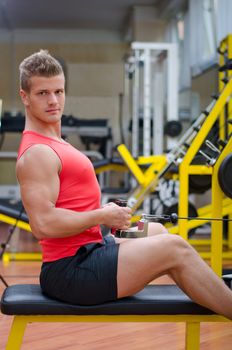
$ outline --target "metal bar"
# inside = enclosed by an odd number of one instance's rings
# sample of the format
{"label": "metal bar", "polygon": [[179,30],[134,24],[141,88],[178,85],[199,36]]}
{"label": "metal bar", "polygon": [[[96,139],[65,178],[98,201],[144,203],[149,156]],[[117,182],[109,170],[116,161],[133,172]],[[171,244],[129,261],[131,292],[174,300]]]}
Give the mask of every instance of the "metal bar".
{"label": "metal bar", "polygon": [[143,155],[148,157],[151,153],[151,102],[150,104],[151,96],[151,80],[150,82],[151,69],[150,65],[151,65],[150,51],[146,48],[144,51],[144,85],[143,92],[144,90],[143,101]]}
{"label": "metal bar", "polygon": [[163,133],[164,113],[164,93],[163,80],[164,78],[162,73],[160,72],[156,72],[154,76],[154,98],[153,119],[153,154],[157,155],[163,153],[163,148],[164,142],[163,138],[164,132]]}
{"label": "metal bar", "polygon": [[138,49],[145,50],[147,49],[152,50],[161,50],[159,51],[169,50],[174,46],[177,44],[169,43],[163,43],[145,42],[132,42],[131,46],[134,50]]}
{"label": "metal bar", "polygon": [[[168,57],[167,62],[167,121],[174,120],[178,120],[178,50],[176,45],[172,45],[167,52]],[[177,140],[169,137],[167,139],[167,148],[170,149],[175,146]]]}
{"label": "metal bar", "polygon": [[27,323],[27,319],[23,319],[19,316],[15,316],[13,322],[8,339],[7,345],[6,346],[6,350],[20,350],[23,338]]}
{"label": "metal bar", "polygon": [[134,67],[133,84],[133,88],[132,92],[133,96],[132,103],[132,154],[134,158],[138,157],[139,153],[139,64],[140,54],[139,50],[135,50],[135,60]]}

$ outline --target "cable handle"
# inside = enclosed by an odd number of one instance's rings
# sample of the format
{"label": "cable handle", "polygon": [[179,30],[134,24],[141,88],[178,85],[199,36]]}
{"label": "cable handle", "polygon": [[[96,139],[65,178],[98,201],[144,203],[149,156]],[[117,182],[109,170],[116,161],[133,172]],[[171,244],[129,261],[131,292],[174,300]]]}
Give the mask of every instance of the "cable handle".
{"label": "cable handle", "polygon": [[191,216],[184,217],[180,217],[176,214],[178,213],[173,213],[169,215],[164,214],[162,215],[142,214],[142,216],[141,220],[143,221],[154,222],[158,222],[163,224],[167,223],[171,223],[175,224],[179,221],[177,220],[188,220],[215,221],[223,221],[227,222],[232,221],[232,219],[222,218],[214,218],[194,217],[189,217]]}

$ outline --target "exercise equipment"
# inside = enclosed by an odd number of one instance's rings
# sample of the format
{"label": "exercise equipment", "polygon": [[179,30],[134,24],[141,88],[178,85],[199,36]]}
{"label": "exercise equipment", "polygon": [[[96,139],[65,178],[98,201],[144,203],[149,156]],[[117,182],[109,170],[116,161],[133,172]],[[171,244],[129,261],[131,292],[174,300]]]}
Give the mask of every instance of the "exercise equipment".
{"label": "exercise equipment", "polygon": [[29,222],[27,215],[24,210],[22,202],[20,199],[12,199],[0,198],[0,213],[2,214],[10,217],[19,220],[19,219],[24,222],[27,223]]}
{"label": "exercise equipment", "polygon": [[[186,155],[180,165],[179,174],[180,183],[179,206],[178,217],[188,217],[188,212],[187,208],[188,202],[189,175],[199,173],[197,168],[191,164],[192,160],[199,149],[201,144],[201,140],[205,139],[207,132],[213,125],[221,109],[226,103],[227,99],[225,94],[222,100],[219,98],[215,107],[210,115],[194,140]],[[225,146],[212,166],[203,166],[205,173],[211,175],[211,212],[209,213],[209,217],[222,217],[225,194],[223,192],[220,188],[218,181],[218,171],[223,160],[227,155],[231,153],[232,142],[232,138],[230,137]],[[215,272],[221,275],[222,267],[223,237],[223,227],[222,222],[213,221],[211,224],[211,265]],[[188,219],[178,221],[178,231],[181,236],[186,239],[188,230]],[[232,203],[229,198],[228,210],[227,214],[230,215],[232,212]],[[231,94],[232,81],[230,80],[227,93]],[[231,237],[228,238],[228,247],[230,247]]]}
{"label": "exercise equipment", "polygon": [[[181,193],[180,196],[180,200],[185,202],[188,196],[189,190],[189,175],[212,175],[212,168],[217,159],[216,156],[210,158],[213,162],[203,165],[194,165],[193,159],[197,154],[205,140],[207,141],[207,136],[214,125],[221,110],[226,103],[232,89],[232,80],[230,80],[221,93],[217,100],[213,100],[206,109],[180,139],[176,146],[165,156],[159,171],[153,167],[153,174],[151,166],[148,178],[147,173],[143,173],[127,149],[125,145],[119,145],[117,149],[124,161],[135,177],[139,184],[129,196],[128,203],[132,208],[133,212],[140,206],[146,196],[152,192],[157,185],[159,181],[169,170],[173,164],[179,166],[179,177],[183,185],[180,184]],[[201,151],[203,156],[207,153]],[[184,208],[188,208],[185,204]],[[184,191],[182,190],[184,185]]]}
{"label": "exercise equipment", "polygon": [[171,121],[167,121],[164,126],[164,135],[166,135],[172,137],[176,137],[180,135],[182,131],[182,125],[180,121],[174,120],[169,120]]}
{"label": "exercise equipment", "polygon": [[[125,77],[128,77],[128,81],[125,82],[125,86],[130,86],[128,93],[131,102],[132,128],[132,151],[133,157],[138,157],[141,153],[145,156],[149,156],[151,153],[156,154],[162,154],[164,150],[164,121],[178,121],[178,51],[176,43],[133,42],[131,45],[131,53],[125,63]],[[143,118],[143,132],[142,143],[139,135],[139,119]],[[171,148],[177,142],[172,138],[167,137],[166,147]],[[151,131],[151,122],[153,126]],[[153,139],[151,136],[153,133]]]}
{"label": "exercise equipment", "polygon": [[[202,112],[196,120],[184,134],[170,152],[162,156],[153,156],[153,162],[146,172],[143,172],[125,145],[119,145],[117,149],[120,155],[131,172],[139,184],[129,195],[128,199],[128,203],[134,213],[136,211],[144,200],[146,196],[150,194],[155,189],[161,178],[165,176],[173,165],[179,166],[186,155],[192,147],[192,143],[202,128],[202,125],[211,117],[209,117],[218,101],[214,99],[208,106],[205,111]],[[202,170],[207,171],[206,167],[203,166],[199,169],[202,174]]]}
{"label": "exercise equipment", "polygon": [[[195,193],[200,194],[204,193],[211,188],[211,176],[209,175],[195,174],[189,176],[189,192],[191,193]],[[204,156],[201,154],[197,154],[194,158],[191,164],[194,165],[204,165],[206,164],[206,160]]]}
{"label": "exercise equipment", "polygon": [[218,175],[218,181],[221,188],[224,193],[227,197],[232,198],[232,153],[229,153],[223,160],[219,168]]}
{"label": "exercise equipment", "polygon": [[10,240],[14,232],[11,228],[17,227],[31,233],[31,228],[29,224],[27,215],[23,210],[23,208],[21,200],[9,199],[0,199],[0,221],[7,224],[11,226],[10,232],[8,236],[9,242],[7,238],[7,241],[1,244],[5,247],[3,252],[2,257],[3,262],[7,262],[11,260],[37,260],[41,261],[41,253],[34,253],[36,252],[28,253],[12,253],[5,250],[8,246],[10,244]]}
{"label": "exercise equipment", "polygon": [[0,221],[9,225],[10,225],[8,237],[7,237],[6,241],[1,243],[1,247],[2,249],[1,253],[1,257],[4,262],[8,262],[10,260],[16,260],[16,256],[18,260],[33,260],[37,259],[41,260],[41,253],[15,253],[7,252],[6,249],[10,244],[10,241],[13,235],[15,228],[17,227],[26,231],[31,232],[31,228],[29,224],[28,217],[24,211],[23,206],[21,200],[9,199],[0,199]]}
{"label": "exercise equipment", "polygon": [[[230,68],[230,65],[232,57],[232,35],[230,34],[224,38],[220,43],[219,48],[218,46],[219,59],[218,88],[220,93],[222,91],[227,81],[230,80],[231,76],[232,76],[232,72]],[[230,98],[227,103],[224,109],[220,112],[219,119],[219,135],[221,140],[226,140],[231,133],[232,131],[232,125],[224,122],[230,118],[232,103]]]}
{"label": "exercise equipment", "polygon": [[[232,92],[232,78],[226,83],[218,96],[215,96],[212,102],[180,139],[176,146],[166,155],[160,163],[160,167],[151,165],[148,172],[142,172],[140,168],[127,149],[124,145],[119,145],[118,150],[125,163],[136,178],[138,185],[131,192],[128,197],[128,204],[132,209],[137,221],[136,212],[140,207],[147,196],[154,192],[162,178],[168,175],[170,170],[173,165],[178,166],[179,193],[178,202],[178,217],[188,217],[189,187],[189,177],[192,175],[206,175],[211,177],[211,205],[208,209],[207,217],[222,217],[225,215],[232,215],[232,203],[229,198],[229,202],[224,200],[225,195],[220,186],[218,180],[218,171],[223,160],[227,155],[231,153],[232,145],[232,137],[230,136],[226,139],[220,138],[221,142],[218,145],[218,152],[214,147],[212,150],[212,142],[207,137],[217,121],[221,112],[225,107],[230,99]],[[211,221],[211,250],[209,256],[213,270],[220,275],[222,271],[222,256],[231,257],[232,245],[231,229],[228,230],[228,238],[227,243],[228,251],[223,252],[223,227],[222,222]],[[179,233],[184,239],[188,239],[188,233],[189,229],[200,226],[207,221],[196,224],[185,219],[179,221],[177,226],[169,228],[169,231],[173,233]],[[199,165],[192,164],[198,152],[205,158],[205,164]],[[224,125],[229,123],[224,119]],[[146,208],[142,211],[150,212]],[[203,144],[207,147],[202,149]],[[203,213],[198,215],[204,217]]]}
{"label": "exercise equipment", "polygon": [[[120,198],[115,200],[115,204],[116,204],[121,207],[126,207],[127,205],[127,200]],[[120,235],[121,230],[113,228],[111,228],[111,233],[116,236]]]}
{"label": "exercise equipment", "polygon": [[[107,119],[83,119],[77,118],[71,115],[63,115],[61,121],[62,131],[62,135],[70,134],[71,133],[75,133],[78,135],[85,146],[87,151],[89,151],[91,144],[97,144],[99,147],[99,151],[104,157],[109,158],[111,157],[112,143],[112,136],[110,127]],[[20,112],[13,116],[10,112],[4,112],[4,113],[0,121],[0,133],[13,132],[23,132],[25,125],[25,116]]]}
{"label": "exercise equipment", "polygon": [[232,219],[222,217],[220,218],[200,217],[196,216],[179,217],[175,212],[173,212],[169,214],[159,214],[161,215],[153,214],[148,214],[142,213],[141,218],[138,223],[138,228],[134,227],[130,228],[127,230],[118,230],[114,233],[117,237],[124,238],[133,238],[146,237],[148,234],[148,224],[153,222],[158,223],[160,223],[164,225],[168,223],[176,224],[179,220],[188,220],[205,221],[209,221],[232,222]]}
{"label": "exercise equipment", "polygon": [[[174,203],[173,203],[169,206],[165,208],[164,207],[163,215],[172,215],[172,213],[178,212],[178,209],[179,205],[177,201]],[[190,220],[194,218],[198,217],[198,213],[196,208],[189,200],[188,205],[188,210],[189,220]],[[196,230],[196,228],[193,228],[188,231],[188,238],[191,238],[194,234]],[[190,218],[191,216],[191,219]]]}
{"label": "exercise equipment", "polygon": [[7,199],[0,199],[0,221],[10,225],[15,225],[20,228],[30,232],[32,230],[31,229],[28,222],[28,218],[25,212],[21,211],[23,206],[21,200]]}
{"label": "exercise equipment", "polygon": [[226,63],[220,67],[219,68],[219,72],[223,72],[228,70],[232,70],[232,59],[227,59]]}
{"label": "exercise equipment", "polygon": [[[166,154],[166,159],[163,160],[161,168],[158,171],[157,167],[151,166],[149,172],[143,173],[134,159],[134,152],[132,152],[133,157],[123,144],[119,146],[118,150],[125,163],[136,178],[138,185],[128,196],[128,203],[132,208],[133,213],[140,208],[146,197],[152,193],[157,186],[159,182],[169,171],[172,165],[178,166],[178,172],[180,183],[179,206],[183,216],[187,216],[188,207],[189,183],[193,180],[193,176],[204,176],[204,180],[199,180],[200,187],[205,180],[208,189],[212,175],[214,166],[230,137],[230,133],[222,132],[226,127],[229,131],[228,114],[225,113],[225,109],[232,110],[228,105],[231,99],[232,81],[229,75],[220,86],[219,95],[213,95],[213,100],[184,134],[170,152]],[[218,142],[219,148],[219,154],[216,150],[214,146],[212,150],[213,143],[207,138],[213,128],[219,120],[219,138]],[[194,159],[199,152],[205,159],[205,164],[194,164]],[[221,45],[228,45],[227,49],[221,51],[231,53],[232,47],[231,43],[232,41],[231,36]],[[186,225],[182,223],[181,230],[183,237],[187,238]],[[205,184],[203,184],[203,189],[197,189],[202,192],[205,192]],[[207,146],[207,150],[203,149],[202,145]],[[211,156],[212,151],[215,153]]]}
{"label": "exercise equipment", "polygon": [[[35,322],[96,322],[183,322],[186,324],[185,337],[185,350],[200,350],[200,324],[203,322],[230,322],[230,320],[207,309],[195,303],[187,296],[175,285],[148,285],[140,292],[132,296],[120,299],[116,301],[93,306],[82,306],[69,304],[48,298],[42,293],[39,285],[23,284],[11,286],[5,289],[1,301],[1,312],[6,315],[13,315],[14,319],[8,339],[6,350],[20,350],[27,324]],[[231,277],[227,276],[227,284],[232,278],[232,274]]]}

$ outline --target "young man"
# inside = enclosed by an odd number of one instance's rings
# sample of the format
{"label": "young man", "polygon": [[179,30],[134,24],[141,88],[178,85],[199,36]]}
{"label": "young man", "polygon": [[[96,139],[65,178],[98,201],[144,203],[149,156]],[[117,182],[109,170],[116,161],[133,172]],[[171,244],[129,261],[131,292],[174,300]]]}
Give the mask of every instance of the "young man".
{"label": "young man", "polygon": [[191,246],[179,236],[168,234],[161,224],[150,224],[148,237],[135,239],[117,239],[110,235],[103,240],[99,225],[121,229],[126,229],[130,226],[131,210],[127,207],[120,207],[113,203],[100,207],[100,190],[91,162],[81,153],[61,138],[61,118],[64,107],[65,97],[64,85],[65,81],[61,65],[46,51],[42,50],[25,59],[20,66],[20,94],[25,108],[26,118],[25,128],[19,151],[16,170],[21,190],[22,201],[28,215],[33,234],[39,239],[42,247],[43,261],[40,278],[42,290],[50,296],[68,302],[86,305],[99,303],[127,296],[137,292],[160,275],[169,274],[183,291],[198,303],[232,319],[232,292],[224,283],[205,263]]}

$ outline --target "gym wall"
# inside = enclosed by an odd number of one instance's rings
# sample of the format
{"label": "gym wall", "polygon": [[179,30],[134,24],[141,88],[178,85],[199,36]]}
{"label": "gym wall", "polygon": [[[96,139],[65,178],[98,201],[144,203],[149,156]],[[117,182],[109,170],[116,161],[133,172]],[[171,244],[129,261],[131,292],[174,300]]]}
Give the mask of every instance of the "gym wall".
{"label": "gym wall", "polygon": [[[29,30],[1,31],[0,36],[0,96],[3,100],[3,110],[14,113],[23,112],[23,107],[19,98],[18,91],[19,86],[18,79],[18,66],[22,59],[41,48],[47,48],[51,53],[65,62],[67,69],[67,99],[65,113],[81,118],[109,118],[113,132],[114,144],[119,143],[119,130],[118,126],[119,114],[119,93],[124,93],[124,64],[123,59],[129,48],[132,41],[165,41],[165,36],[167,24],[164,20],[160,20],[154,8],[146,7],[135,7],[127,24],[124,34],[106,31],[70,30]],[[193,92],[200,95],[201,109],[206,105],[212,92],[217,91],[216,72],[207,72],[200,77],[196,77],[192,82]],[[16,183],[14,170],[15,162],[11,161],[0,161],[0,184]],[[21,135],[8,133],[5,136],[2,151],[17,151]],[[81,149],[83,147],[77,135],[70,135],[70,142]],[[128,114],[123,116],[128,119]]]}
{"label": "gym wall", "polygon": [[[19,85],[18,78],[18,66],[22,59],[32,53],[42,48],[46,48],[57,58],[61,57],[65,61],[67,68],[67,99],[65,113],[80,118],[108,118],[113,124],[114,130],[117,130],[118,115],[119,111],[118,103],[118,94],[122,92],[123,84],[123,65],[122,58],[125,54],[128,44],[119,42],[93,43],[50,43],[40,40],[37,44],[32,44],[33,38],[33,33],[31,33],[29,42],[17,42],[12,48],[12,43],[0,42],[0,49],[3,54],[0,57],[0,65],[5,68],[0,70],[0,96],[3,101],[3,110],[15,113],[20,111],[24,112],[23,107],[18,94]],[[16,184],[15,171],[15,161],[0,161],[0,184]],[[6,133],[2,151],[17,151],[20,140],[20,134],[16,133]],[[84,148],[77,135],[70,135],[70,142],[82,149]],[[49,33],[42,33],[41,38],[48,37]],[[34,34],[37,42],[38,33]],[[72,36],[75,37],[75,31]]]}

